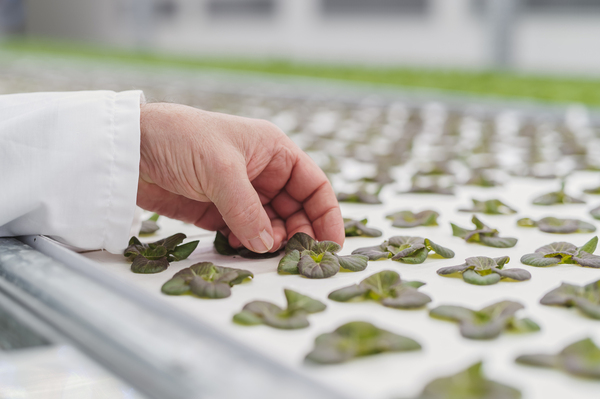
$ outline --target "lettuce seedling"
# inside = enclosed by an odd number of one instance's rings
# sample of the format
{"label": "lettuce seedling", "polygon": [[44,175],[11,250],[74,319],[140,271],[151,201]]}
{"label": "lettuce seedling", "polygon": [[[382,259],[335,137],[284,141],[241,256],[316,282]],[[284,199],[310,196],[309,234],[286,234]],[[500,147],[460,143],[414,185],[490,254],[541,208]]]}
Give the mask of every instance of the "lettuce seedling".
{"label": "lettuce seedling", "polygon": [[464,212],[482,213],[486,214],[499,215],[508,215],[516,213],[517,211],[501,201],[497,199],[493,199],[484,201],[480,201],[472,198],[473,207],[469,209],[459,209],[459,211]]}
{"label": "lettuce seedling", "polygon": [[370,228],[366,226],[368,219],[357,220],[346,218],[344,218],[344,222],[345,234],[346,237],[379,237],[382,235],[382,231],[374,228]]}
{"label": "lettuce seedling", "polygon": [[534,205],[542,205],[544,206],[562,204],[584,204],[586,201],[567,195],[565,191],[565,183],[564,179],[561,183],[561,187],[559,191],[551,192],[540,196],[534,199],[533,202]]}
{"label": "lettuce seedling", "polygon": [[344,256],[336,255],[341,249],[340,245],[331,241],[324,241],[318,242],[308,235],[299,231],[287,243],[285,249],[286,255],[280,260],[277,271],[281,274],[300,274],[306,277],[315,279],[326,278],[333,276],[342,268],[349,271],[363,271],[367,266],[369,257],[355,254]]}
{"label": "lettuce seedling", "polygon": [[406,309],[419,308],[430,302],[431,298],[427,295],[416,290],[426,283],[416,281],[402,281],[399,274],[394,271],[381,271],[361,281],[360,283],[336,290],[329,294],[328,298],[335,301],[342,302],[365,300],[373,300],[379,302],[384,306],[401,309]]}
{"label": "lettuce seedling", "polygon": [[425,210],[417,213],[413,213],[412,211],[401,211],[390,214],[385,217],[388,219],[392,219],[392,227],[406,228],[410,228],[420,226],[438,226],[437,219],[440,215],[436,212],[431,210]]}
{"label": "lettuce seedling", "polygon": [[217,252],[222,255],[230,256],[234,256],[238,255],[245,258],[252,259],[264,259],[271,258],[279,256],[280,251],[263,253],[257,253],[250,250],[244,247],[236,249],[231,246],[228,241],[228,238],[218,231],[217,231],[214,242],[214,247]]}
{"label": "lettuce seedling", "polygon": [[218,266],[210,262],[202,262],[193,265],[178,272],[168,281],[162,285],[161,291],[165,294],[170,295],[182,295],[190,293],[201,298],[210,298],[217,299],[229,297],[231,294],[231,286],[241,284],[245,279],[254,277],[253,273],[247,270]]}
{"label": "lettuce seedling", "polygon": [[245,305],[241,311],[233,316],[233,321],[239,324],[249,326],[263,324],[272,327],[282,329],[301,329],[309,326],[307,315],[310,314],[320,312],[326,309],[326,305],[319,301],[294,291],[288,289],[284,289],[287,302],[287,308],[283,309],[272,303],[264,301],[253,301]]}
{"label": "lettuce seedling", "polygon": [[595,208],[594,207],[591,211],[590,209],[590,215],[595,219],[600,220],[600,206]]}
{"label": "lettuce seedling", "polygon": [[590,233],[596,231],[596,227],[589,223],[576,219],[563,219],[551,217],[546,217],[536,221],[530,218],[522,218],[517,221],[517,225],[521,227],[538,227],[540,231],[556,234],[585,233]]}
{"label": "lettuce seedling", "polygon": [[594,237],[579,248],[569,242],[555,242],[538,248],[534,253],[526,254],[521,257],[521,262],[527,265],[541,267],[554,266],[560,264],[577,264],[585,267],[600,268],[600,256],[593,255],[598,243],[598,237]]}
{"label": "lettuce seedling", "polygon": [[366,204],[380,204],[382,203],[379,198],[379,193],[383,187],[381,184],[374,193],[367,191],[365,187],[361,187],[356,191],[352,193],[346,193],[342,192],[337,194],[337,198],[339,202],[363,203]]}
{"label": "lettuce seedling", "polygon": [[420,350],[422,345],[412,339],[386,331],[366,322],[350,322],[339,327],[333,332],[319,335],[315,340],[315,348],[305,357],[309,361],[322,364],[333,364],[345,362],[357,357],[367,356],[385,352],[398,352]]}
{"label": "lettuce seedling", "polygon": [[575,376],[594,379],[600,379],[600,349],[590,338],[586,338],[571,344],[566,347],[557,354],[553,355],[547,354],[536,354],[522,355],[516,358],[517,363],[525,365],[541,367],[558,369]]}
{"label": "lettuce seedling", "polygon": [[421,394],[413,399],[521,399],[522,396],[520,391],[514,388],[486,378],[482,372],[482,363],[479,362],[458,373],[447,377],[437,378],[426,385]]}
{"label": "lettuce seedling", "polygon": [[559,287],[552,290],[545,295],[540,301],[541,304],[549,306],[577,307],[581,312],[590,317],[596,319],[600,319],[600,280],[583,286],[579,286],[566,283],[562,283]]}
{"label": "lettuce seedling", "polygon": [[139,233],[141,237],[142,236],[152,235],[153,234],[161,228],[157,225],[157,221],[160,215],[156,213],[154,213],[150,218],[142,222],[141,228]]}
{"label": "lettuce seedling", "polygon": [[477,169],[473,171],[472,170],[472,174],[468,181],[463,184],[467,185],[471,185],[483,187],[495,187],[501,185],[499,181],[490,176],[486,169]]}
{"label": "lettuce seedling", "polygon": [[453,251],[435,243],[429,239],[420,237],[400,236],[394,236],[377,246],[359,248],[353,251],[352,254],[366,256],[370,260],[377,260],[390,258],[395,261],[413,264],[419,264],[424,262],[427,258],[430,251],[434,252],[438,255],[444,258],[451,258],[455,255]]}
{"label": "lettuce seedling", "polygon": [[138,238],[132,237],[129,242],[129,245],[124,252],[124,256],[130,261],[132,261],[131,270],[135,273],[142,273],[146,274],[162,272],[168,268],[170,262],[183,260],[189,257],[196,248],[199,242],[198,240],[190,242],[185,244],[181,244],[187,236],[183,233],[179,233],[146,245],[141,243]]}
{"label": "lettuce seedling", "polygon": [[436,307],[430,311],[430,317],[458,322],[461,335],[466,338],[471,339],[490,339],[497,338],[503,331],[519,333],[534,332],[539,331],[540,327],[533,321],[527,318],[519,319],[515,317],[515,313],[524,308],[521,303],[510,301],[501,301],[476,311],[460,306],[452,306],[444,305]]}
{"label": "lettuce seedling", "polygon": [[477,285],[490,285],[495,284],[504,279],[515,281],[523,281],[531,279],[531,274],[526,270],[517,268],[503,269],[506,263],[511,259],[507,256],[495,258],[490,258],[482,256],[472,257],[466,259],[464,264],[455,266],[440,268],[437,272],[438,275],[446,277],[457,277],[461,276],[466,283]]}
{"label": "lettuce seedling", "polygon": [[476,228],[471,230],[462,228],[452,223],[451,224],[453,235],[464,239],[466,242],[479,243],[487,246],[501,248],[507,248],[514,247],[518,240],[517,238],[507,237],[499,237],[499,231],[487,226],[475,216],[473,216],[472,221]]}

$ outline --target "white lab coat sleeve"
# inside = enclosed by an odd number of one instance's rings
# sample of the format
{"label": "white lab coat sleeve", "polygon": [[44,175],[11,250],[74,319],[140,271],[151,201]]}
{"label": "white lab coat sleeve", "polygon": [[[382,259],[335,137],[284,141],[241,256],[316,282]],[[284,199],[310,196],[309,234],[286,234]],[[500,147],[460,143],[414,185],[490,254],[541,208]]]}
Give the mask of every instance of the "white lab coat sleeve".
{"label": "white lab coat sleeve", "polygon": [[47,235],[69,245],[84,249],[105,249],[113,253],[121,253],[127,244],[135,213],[140,154],[140,105],[144,98],[141,91],[114,92],[108,91],[74,92],[0,95],[0,237],[39,234]]}

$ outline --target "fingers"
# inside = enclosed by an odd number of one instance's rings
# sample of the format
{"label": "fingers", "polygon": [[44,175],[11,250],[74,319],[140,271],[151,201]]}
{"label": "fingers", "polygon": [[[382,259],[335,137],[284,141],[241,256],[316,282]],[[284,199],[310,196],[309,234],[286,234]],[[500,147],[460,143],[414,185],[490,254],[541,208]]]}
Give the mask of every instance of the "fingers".
{"label": "fingers", "polygon": [[[271,223],[273,230],[274,245],[270,252],[275,252],[279,250],[284,242],[287,238],[285,223],[282,219],[280,219],[270,207],[266,205],[265,209],[267,213],[271,219]],[[242,245],[241,241],[233,234],[231,232],[229,228],[220,231],[228,237],[229,243],[232,247],[237,248],[241,247]]]}
{"label": "fingers", "polygon": [[264,253],[270,251],[274,245],[273,230],[270,219],[265,210],[256,191],[248,179],[244,162],[237,162],[233,162],[227,165],[218,165],[222,170],[215,169],[209,197],[221,214],[225,222],[231,231],[246,248],[258,253]]}

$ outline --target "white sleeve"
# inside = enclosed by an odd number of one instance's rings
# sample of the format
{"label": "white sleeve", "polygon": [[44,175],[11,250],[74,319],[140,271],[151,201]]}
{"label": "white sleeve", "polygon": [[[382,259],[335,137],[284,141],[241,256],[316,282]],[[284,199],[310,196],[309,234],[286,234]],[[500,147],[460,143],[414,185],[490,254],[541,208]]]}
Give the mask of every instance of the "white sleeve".
{"label": "white sleeve", "polygon": [[64,243],[83,249],[105,249],[113,253],[120,253],[126,247],[135,213],[140,154],[140,104],[143,99],[142,91],[132,91],[117,93],[109,91],[15,94],[0,96],[0,237],[39,234],[48,235]]}

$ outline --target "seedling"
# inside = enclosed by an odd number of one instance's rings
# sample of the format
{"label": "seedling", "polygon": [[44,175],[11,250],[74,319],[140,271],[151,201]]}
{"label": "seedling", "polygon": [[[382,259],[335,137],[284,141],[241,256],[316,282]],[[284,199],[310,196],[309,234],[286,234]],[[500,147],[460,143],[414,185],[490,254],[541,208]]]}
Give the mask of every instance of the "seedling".
{"label": "seedling", "polygon": [[390,258],[395,261],[413,264],[419,264],[425,261],[431,251],[444,258],[451,258],[455,255],[453,251],[437,244],[426,238],[405,236],[394,236],[377,246],[359,248],[353,251],[352,254],[367,256],[369,260],[377,260]]}
{"label": "seedling", "polygon": [[379,230],[374,228],[370,228],[366,226],[368,221],[366,218],[361,220],[357,220],[346,218],[344,218],[344,222],[345,234],[346,237],[380,237],[383,233]]}
{"label": "seedling", "polygon": [[527,265],[541,267],[554,266],[560,264],[575,264],[586,267],[600,268],[600,256],[593,255],[598,243],[598,237],[594,237],[583,245],[579,247],[567,242],[555,242],[538,248],[534,253],[526,254],[521,257],[521,262]]}
{"label": "seedling", "polygon": [[508,215],[516,213],[517,211],[501,201],[497,199],[493,199],[484,201],[480,201],[472,198],[473,207],[469,209],[459,209],[459,211],[464,212],[482,213],[486,214],[497,215]]}
{"label": "seedling", "polygon": [[181,244],[186,237],[184,233],[179,233],[153,243],[145,244],[141,243],[138,238],[132,237],[127,248],[124,252],[124,256],[130,261],[132,261],[131,270],[135,273],[141,273],[146,274],[162,272],[168,268],[170,262],[183,260],[189,257],[196,248],[199,242],[197,240],[185,244]]}
{"label": "seedling", "polygon": [[487,226],[475,216],[472,217],[472,222],[475,226],[475,229],[470,230],[458,226],[452,223],[451,224],[453,235],[462,238],[467,242],[476,243],[492,247],[503,248],[507,248],[514,247],[518,241],[516,238],[508,237],[500,237],[498,230]]}
{"label": "seedling", "polygon": [[551,306],[576,307],[584,314],[592,318],[600,320],[600,280],[583,286],[572,285],[574,284],[563,283],[557,288],[547,293],[540,301],[541,304]]}
{"label": "seedling", "polygon": [[596,227],[589,223],[576,219],[563,219],[551,217],[546,217],[536,221],[530,218],[522,218],[517,221],[517,225],[521,227],[537,227],[541,231],[549,233],[559,234],[582,233],[590,233],[596,231]]}
{"label": "seedling", "polygon": [[440,215],[436,212],[431,210],[425,210],[417,213],[413,213],[412,211],[401,211],[385,216],[387,218],[392,220],[392,226],[402,228],[410,228],[420,226],[438,226],[437,219]]}
{"label": "seedling", "polygon": [[502,280],[523,281],[531,279],[531,274],[526,270],[517,268],[503,269],[506,263],[511,259],[507,256],[495,258],[490,258],[482,256],[472,257],[466,259],[464,264],[455,266],[441,268],[436,273],[445,277],[462,277],[465,282],[475,285],[490,285],[495,284]]}

